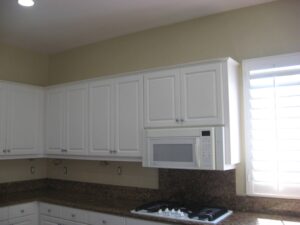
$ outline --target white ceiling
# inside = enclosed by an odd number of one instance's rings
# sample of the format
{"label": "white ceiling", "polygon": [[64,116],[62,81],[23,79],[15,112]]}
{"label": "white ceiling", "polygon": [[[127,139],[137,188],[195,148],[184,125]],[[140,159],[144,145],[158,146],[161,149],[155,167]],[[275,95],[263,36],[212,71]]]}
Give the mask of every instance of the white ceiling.
{"label": "white ceiling", "polygon": [[0,0],[0,41],[46,53],[54,53],[79,46],[134,32],[204,16],[243,7],[269,2],[274,0],[35,0],[36,4],[31,8],[22,7],[17,4],[17,0]]}

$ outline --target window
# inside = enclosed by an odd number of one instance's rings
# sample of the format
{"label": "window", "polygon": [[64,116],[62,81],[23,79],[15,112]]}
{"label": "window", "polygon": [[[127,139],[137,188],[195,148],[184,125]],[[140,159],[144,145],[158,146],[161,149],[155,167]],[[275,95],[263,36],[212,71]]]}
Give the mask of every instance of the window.
{"label": "window", "polygon": [[243,61],[244,79],[245,126],[246,156],[247,170],[246,186],[248,195],[277,197],[294,198],[300,199],[300,52],[294,54],[284,55],[261,58],[247,60]]}

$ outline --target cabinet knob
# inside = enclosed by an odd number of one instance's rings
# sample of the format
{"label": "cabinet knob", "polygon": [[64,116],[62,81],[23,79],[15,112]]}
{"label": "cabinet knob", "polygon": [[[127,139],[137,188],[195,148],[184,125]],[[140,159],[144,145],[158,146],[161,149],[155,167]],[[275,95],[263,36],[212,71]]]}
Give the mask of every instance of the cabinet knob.
{"label": "cabinet knob", "polygon": [[180,122],[184,122],[184,121],[183,117],[181,120],[180,118]]}
{"label": "cabinet knob", "polygon": [[178,124],[180,120],[178,119],[175,120]]}
{"label": "cabinet knob", "polygon": [[3,153],[6,153],[8,151],[5,149],[4,148]]}
{"label": "cabinet knob", "polygon": [[10,153],[12,151],[9,149],[7,149],[7,152]]}
{"label": "cabinet knob", "polygon": [[22,213],[24,213],[26,211],[23,209],[19,211]]}
{"label": "cabinet knob", "polygon": [[76,214],[71,214],[71,217],[74,218],[76,217]]}
{"label": "cabinet knob", "polygon": [[48,213],[51,213],[51,209],[48,209]]}
{"label": "cabinet knob", "polygon": [[107,221],[106,220],[102,220],[102,224],[107,224]]}

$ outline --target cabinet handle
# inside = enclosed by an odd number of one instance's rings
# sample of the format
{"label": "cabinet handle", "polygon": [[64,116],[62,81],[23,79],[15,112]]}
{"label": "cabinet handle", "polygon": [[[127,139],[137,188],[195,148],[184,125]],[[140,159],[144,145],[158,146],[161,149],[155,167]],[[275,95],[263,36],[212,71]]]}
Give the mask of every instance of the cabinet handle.
{"label": "cabinet handle", "polygon": [[7,152],[10,153],[12,151],[9,149],[7,149]]}
{"label": "cabinet handle", "polygon": [[110,150],[109,152],[112,154],[116,154],[117,152],[117,150]]}
{"label": "cabinet handle", "polygon": [[23,209],[19,211],[22,213],[24,213],[26,211]]}
{"label": "cabinet handle", "polygon": [[61,152],[67,152],[67,149],[61,149]]}
{"label": "cabinet handle", "polygon": [[179,119],[174,120],[178,123],[179,123]]}
{"label": "cabinet handle", "polygon": [[107,224],[107,221],[106,220],[102,220],[102,224]]}
{"label": "cabinet handle", "polygon": [[180,122],[184,122],[184,121],[183,117],[180,121]]}
{"label": "cabinet handle", "polygon": [[8,151],[5,149],[4,148],[3,153],[6,153]]}
{"label": "cabinet handle", "polygon": [[48,209],[48,213],[51,213],[51,209]]}
{"label": "cabinet handle", "polygon": [[77,216],[75,214],[71,214],[71,217],[74,218]]}

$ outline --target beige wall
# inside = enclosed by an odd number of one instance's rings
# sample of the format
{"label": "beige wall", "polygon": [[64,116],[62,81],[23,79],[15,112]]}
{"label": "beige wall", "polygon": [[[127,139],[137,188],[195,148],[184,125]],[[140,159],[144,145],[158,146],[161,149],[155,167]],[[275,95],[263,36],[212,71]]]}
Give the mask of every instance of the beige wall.
{"label": "beige wall", "polygon": [[96,161],[74,160],[55,160],[49,159],[47,169],[47,176],[51,178],[67,180],[74,180],[84,182],[89,182],[96,183],[117,185],[137,187],[158,188],[158,169],[153,169],[143,168],[141,163],[133,162],[110,162]]}
{"label": "beige wall", "polygon": [[[0,183],[12,182],[17,181],[21,181],[39,179],[46,178],[46,173],[47,167],[46,160],[44,159],[35,159],[33,160],[21,159],[19,160],[1,160],[0,163]],[[34,167],[35,173],[31,175],[31,167]]]}
{"label": "beige wall", "polygon": [[242,9],[185,22],[141,32],[85,46],[51,56],[50,61],[49,84],[53,84],[70,81],[84,79],[99,76],[138,70],[155,67],[192,61],[219,57],[230,56],[238,60],[254,57],[271,55],[292,52],[300,50],[300,0],[282,0],[266,4]]}
{"label": "beige wall", "polygon": [[48,76],[48,56],[46,55],[37,53],[32,51],[11,46],[6,44],[0,43],[0,80],[5,80],[18,82],[31,84],[44,86],[47,84]]}

